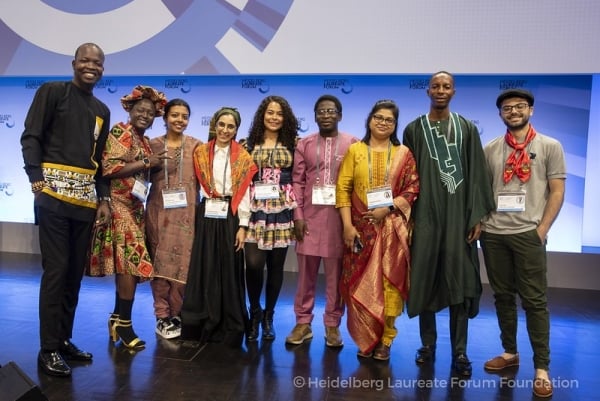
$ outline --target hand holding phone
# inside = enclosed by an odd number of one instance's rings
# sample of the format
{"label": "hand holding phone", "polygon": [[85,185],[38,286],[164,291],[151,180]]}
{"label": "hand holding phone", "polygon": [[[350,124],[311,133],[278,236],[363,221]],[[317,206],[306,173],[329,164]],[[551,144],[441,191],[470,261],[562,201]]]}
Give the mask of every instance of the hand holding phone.
{"label": "hand holding phone", "polygon": [[363,245],[359,237],[357,235],[354,239],[353,250],[354,253],[359,253],[362,251],[363,247]]}

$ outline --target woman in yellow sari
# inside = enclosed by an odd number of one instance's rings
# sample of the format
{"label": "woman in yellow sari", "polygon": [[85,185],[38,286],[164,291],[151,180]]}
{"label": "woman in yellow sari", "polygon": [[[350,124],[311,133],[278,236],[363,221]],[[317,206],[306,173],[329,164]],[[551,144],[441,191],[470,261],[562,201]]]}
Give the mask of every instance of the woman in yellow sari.
{"label": "woman in yellow sari", "polygon": [[390,348],[397,331],[394,326],[395,320],[402,312],[408,291],[409,281],[409,224],[412,206],[418,195],[419,183],[415,160],[409,149],[401,144],[397,137],[398,106],[392,101],[383,99],[374,105],[366,121],[366,135],[361,141],[350,146],[341,165],[336,191],[336,206],[340,211],[343,224],[345,248],[340,291],[347,305],[347,319],[348,331],[359,348],[358,357],[372,357],[379,360],[389,360]]}

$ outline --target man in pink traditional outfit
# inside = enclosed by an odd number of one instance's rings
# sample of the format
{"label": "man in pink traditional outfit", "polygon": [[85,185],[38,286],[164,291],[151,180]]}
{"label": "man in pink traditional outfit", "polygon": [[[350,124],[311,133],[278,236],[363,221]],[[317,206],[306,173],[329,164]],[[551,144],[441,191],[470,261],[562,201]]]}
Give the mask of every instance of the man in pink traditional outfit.
{"label": "man in pink traditional outfit", "polygon": [[344,312],[344,306],[339,293],[339,281],[342,268],[343,242],[341,219],[335,205],[335,188],[340,164],[347,150],[351,144],[359,140],[355,137],[338,131],[338,124],[342,117],[342,104],[335,96],[323,95],[315,103],[314,112],[319,131],[300,140],[295,150],[293,174],[293,186],[298,206],[294,212],[296,244],[296,251],[298,263],[298,282],[294,305],[297,323],[285,342],[289,344],[300,344],[313,337],[311,323],[314,317],[315,291],[319,268],[322,260],[326,282],[326,303],[324,317],[326,346],[333,347],[342,347],[343,343],[339,329],[341,318]]}

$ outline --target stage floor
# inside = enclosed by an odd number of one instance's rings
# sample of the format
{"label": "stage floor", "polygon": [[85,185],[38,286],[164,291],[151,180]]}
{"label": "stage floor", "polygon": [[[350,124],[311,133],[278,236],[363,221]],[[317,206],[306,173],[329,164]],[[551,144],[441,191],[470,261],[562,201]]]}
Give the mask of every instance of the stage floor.
{"label": "stage floor", "polygon": [[[438,314],[438,336],[437,357],[434,365],[419,367],[414,364],[414,352],[420,345],[417,319],[409,319],[404,315],[397,320],[398,337],[393,345],[390,361],[360,360],[356,357],[357,348],[347,332],[344,319],[341,327],[345,345],[337,350],[324,346],[322,315],[324,306],[322,281],[319,290],[313,325],[314,338],[308,343],[293,347],[285,346],[285,338],[294,325],[293,301],[296,273],[286,272],[283,288],[275,315],[276,340],[272,343],[262,342],[235,350],[212,343],[200,348],[197,344],[161,339],[154,333],[155,321],[149,283],[139,284],[132,317],[136,331],[147,343],[146,349],[134,354],[119,344],[113,345],[108,338],[107,319],[114,302],[114,277],[83,279],[73,339],[79,347],[94,354],[93,363],[71,363],[73,373],[71,378],[48,377],[37,368],[36,358],[39,347],[38,332],[38,290],[41,271],[40,256],[0,252],[0,290],[4,299],[4,319],[0,325],[0,365],[14,361],[51,401],[180,400],[338,400],[353,401],[378,400],[453,400],[500,401],[537,399],[532,395],[533,363],[522,310],[519,315],[519,343],[521,366],[501,375],[485,373],[482,363],[501,352],[499,336],[490,287],[485,285],[479,316],[470,321],[468,354],[473,364],[473,377],[465,381],[451,375],[447,310]],[[600,292],[595,290],[549,289],[549,307],[551,315],[551,376],[554,381],[554,400],[600,400],[600,380],[597,369],[600,358]]]}

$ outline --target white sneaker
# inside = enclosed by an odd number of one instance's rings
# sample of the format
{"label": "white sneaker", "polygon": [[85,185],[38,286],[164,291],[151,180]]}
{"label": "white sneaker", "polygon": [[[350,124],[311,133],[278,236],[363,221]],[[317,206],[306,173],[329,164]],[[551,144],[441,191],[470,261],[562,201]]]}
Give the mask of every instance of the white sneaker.
{"label": "white sneaker", "polygon": [[169,318],[158,318],[155,332],[160,336],[165,339],[171,339],[179,337],[181,334],[181,328],[176,326]]}

